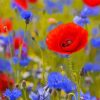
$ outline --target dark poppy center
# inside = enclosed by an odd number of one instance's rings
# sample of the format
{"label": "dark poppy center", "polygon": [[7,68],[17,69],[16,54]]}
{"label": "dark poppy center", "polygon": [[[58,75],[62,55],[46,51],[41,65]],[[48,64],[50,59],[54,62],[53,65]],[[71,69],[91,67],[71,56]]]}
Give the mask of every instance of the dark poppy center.
{"label": "dark poppy center", "polygon": [[72,40],[66,40],[62,43],[62,47],[66,47],[70,45],[71,43],[72,45]]}

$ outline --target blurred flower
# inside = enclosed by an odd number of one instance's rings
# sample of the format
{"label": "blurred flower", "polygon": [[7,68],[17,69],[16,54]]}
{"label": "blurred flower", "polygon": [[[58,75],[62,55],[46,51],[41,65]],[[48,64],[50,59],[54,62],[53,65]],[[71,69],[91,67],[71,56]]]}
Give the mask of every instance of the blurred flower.
{"label": "blurred flower", "polygon": [[23,42],[23,41],[22,37],[15,37],[13,41],[13,43],[14,49],[18,49],[22,46]]}
{"label": "blurred flower", "polygon": [[60,1],[55,2],[48,0],[44,0],[45,6],[45,10],[50,14],[52,14],[54,12],[58,12],[62,13],[63,9],[63,4],[59,2]]}
{"label": "blurred flower", "polygon": [[100,4],[100,0],[92,0],[92,3],[91,0],[83,0],[83,2],[87,5],[91,7],[99,6]]}
{"label": "blurred flower", "polygon": [[32,83],[31,82],[27,88],[27,92],[30,93],[32,91],[34,84]]}
{"label": "blurred flower", "polygon": [[49,49],[55,52],[63,54],[70,54],[75,52],[78,51],[86,46],[88,38],[88,34],[87,30],[86,30],[78,25],[74,23],[70,23],[66,24],[62,24],[55,28],[56,29],[51,30],[47,36],[46,40],[46,44],[48,48]]}
{"label": "blurred flower", "polygon": [[85,17],[92,16],[96,16],[100,14],[100,7],[96,7],[92,8],[87,6],[84,6],[83,10],[81,12],[80,16]]}
{"label": "blurred flower", "polygon": [[23,9],[28,9],[28,4],[27,0],[12,0],[12,3],[16,5],[17,6],[21,7]]}
{"label": "blurred flower", "polygon": [[76,90],[76,85],[70,80],[65,76],[64,76],[57,72],[53,72],[48,75],[48,79],[47,84],[49,88],[54,89],[59,89],[63,90],[68,93],[73,91]]}
{"label": "blurred flower", "polygon": [[50,24],[56,24],[57,22],[58,21],[54,18],[49,18],[48,21]]}
{"label": "blurred flower", "polygon": [[28,0],[30,4],[31,2],[33,4],[38,2],[38,0]]}
{"label": "blurred flower", "polygon": [[74,17],[73,22],[83,27],[85,25],[90,23],[89,19],[87,17],[75,16],[75,19]]}
{"label": "blurred flower", "polygon": [[94,28],[92,29],[92,33],[95,37],[98,33],[99,35],[99,30],[100,32],[99,28]]}
{"label": "blurred flower", "polygon": [[74,0],[57,0],[62,3],[63,3],[63,4],[68,6],[72,5],[73,1]]}
{"label": "blurred flower", "polygon": [[17,63],[21,64],[19,65],[23,67],[28,66],[31,60],[29,57],[21,58],[16,57],[18,56],[14,56],[12,59],[14,64],[19,64]]}
{"label": "blurred flower", "polygon": [[25,34],[24,30],[21,29],[17,31],[16,32],[15,36],[18,37],[24,37],[24,32]]}
{"label": "blurred flower", "polygon": [[[96,100],[96,97],[95,96],[91,96],[90,92],[86,92],[85,94],[81,92],[80,91],[80,95],[77,91],[75,94],[76,98],[76,100],[78,100],[78,93],[80,96],[80,100]],[[75,100],[74,96],[73,98],[72,96],[72,100]]]}
{"label": "blurred flower", "polygon": [[30,60],[31,62],[30,58],[27,57],[27,58],[20,59],[19,63],[21,64],[19,65],[24,67],[29,65],[28,64],[30,63]]}
{"label": "blurred flower", "polygon": [[43,69],[41,67],[37,69],[34,74],[36,74],[34,76],[39,79],[43,78],[42,77],[42,75]]}
{"label": "blurred flower", "polygon": [[12,58],[12,60],[14,64],[18,64],[19,62],[19,58],[15,56]]}
{"label": "blurred flower", "polygon": [[12,26],[13,28],[12,21],[9,19],[1,19],[0,24],[0,35],[2,33],[3,34],[5,33],[8,34],[6,33],[12,31]]}
{"label": "blurred flower", "polygon": [[22,95],[21,90],[20,90],[16,88],[12,89],[14,90],[7,89],[4,94],[4,96],[8,97],[10,100],[16,100]]}
{"label": "blurred flower", "polygon": [[40,88],[42,87],[38,88],[38,90],[37,94],[33,92],[30,93],[29,98],[32,100],[50,100],[50,89],[48,87]]}
{"label": "blurred flower", "polygon": [[4,24],[4,26],[7,30],[4,31],[12,31],[13,25],[11,20],[10,19],[6,19],[3,24]]}
{"label": "blurred flower", "polygon": [[33,4],[37,2],[39,0],[12,0],[11,4],[12,2],[12,7],[15,8],[17,7],[19,11],[20,8],[26,10],[28,9],[29,5],[29,3]]}
{"label": "blurred flower", "polygon": [[25,73],[24,72],[22,76],[23,78],[24,79],[25,79],[31,76],[31,72],[27,71]]}
{"label": "blurred flower", "polygon": [[96,37],[98,38],[92,38],[91,41],[91,45],[95,48],[100,48],[100,37]]}
{"label": "blurred flower", "polygon": [[13,72],[12,67],[9,61],[5,59],[1,58],[0,59],[0,71],[5,72],[12,73]]}
{"label": "blurred flower", "polygon": [[1,35],[0,36],[0,45],[4,46],[8,45],[9,41],[9,37],[8,37]]}
{"label": "blurred flower", "polygon": [[86,77],[85,78],[85,86],[89,87],[91,84],[92,82],[93,84],[93,80],[92,77],[88,76]]}
{"label": "blurred flower", "polygon": [[13,86],[14,82],[10,77],[7,76],[9,75],[2,73],[0,73],[0,92],[2,93],[3,92],[8,88],[12,86]]}
{"label": "blurred flower", "polygon": [[100,72],[100,65],[96,64],[88,63],[86,63],[82,69],[82,70],[84,73],[91,72]]}
{"label": "blurred flower", "polygon": [[[23,40],[22,39],[21,37],[16,37],[14,41],[14,48],[16,49],[14,50],[14,57],[12,58],[12,60],[14,64],[18,64],[19,62],[20,66],[26,67],[25,66],[28,66],[28,64],[30,63],[31,59],[28,57],[27,43],[25,42],[22,43]],[[20,51],[20,47],[21,47],[21,51]],[[20,59],[19,56],[20,56]],[[22,46],[22,47],[21,46]],[[19,55],[20,54],[20,55]]]}
{"label": "blurred flower", "polygon": [[83,98],[85,100],[96,100],[96,97],[92,96],[91,96],[90,92],[87,92],[80,97],[81,98]]}

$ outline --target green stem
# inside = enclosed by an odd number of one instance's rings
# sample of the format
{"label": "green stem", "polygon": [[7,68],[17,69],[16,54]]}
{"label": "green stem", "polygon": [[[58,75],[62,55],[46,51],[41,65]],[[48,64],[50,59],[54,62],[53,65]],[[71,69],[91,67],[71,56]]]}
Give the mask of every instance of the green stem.
{"label": "green stem", "polygon": [[17,85],[19,82],[19,73],[20,75],[19,70],[19,64],[17,64],[16,69],[16,73]]}
{"label": "green stem", "polygon": [[25,29],[24,38],[26,38],[27,28],[28,24],[26,24]]}
{"label": "green stem", "polygon": [[60,98],[61,96],[61,91],[58,91],[58,99],[61,100]]}
{"label": "green stem", "polygon": [[74,73],[72,66],[72,60],[70,56],[68,59],[68,60],[70,73],[71,73],[71,78],[73,82],[75,81],[74,76],[73,72]]}
{"label": "green stem", "polygon": [[28,100],[27,95],[26,88],[23,88],[23,100]]}
{"label": "green stem", "polygon": [[88,26],[89,25],[85,24],[85,28],[88,32]]}
{"label": "green stem", "polygon": [[40,50],[42,63],[41,64],[43,67],[42,66],[43,70],[43,79],[45,82],[45,78],[44,71],[45,73],[44,64],[43,52],[41,48],[38,43],[37,39],[35,39],[35,41],[39,49]]}
{"label": "green stem", "polygon": [[[69,60],[69,69],[70,69],[70,73],[71,73],[71,78],[73,82],[75,82],[77,86],[77,91],[78,91],[78,100],[80,100],[80,77],[77,79],[77,74],[74,74],[74,72],[72,67],[72,62],[71,62],[72,60],[71,60],[71,57],[70,56],[68,60]],[[79,76],[80,76],[80,75]]]}

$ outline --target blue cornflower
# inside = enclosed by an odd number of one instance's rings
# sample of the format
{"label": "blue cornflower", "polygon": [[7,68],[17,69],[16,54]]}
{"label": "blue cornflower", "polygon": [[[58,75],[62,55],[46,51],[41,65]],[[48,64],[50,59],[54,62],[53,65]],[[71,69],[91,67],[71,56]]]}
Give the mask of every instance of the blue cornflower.
{"label": "blue cornflower", "polygon": [[85,100],[96,100],[96,97],[95,96],[91,96],[90,92],[86,92],[86,93],[81,95],[81,99],[82,98]]}
{"label": "blue cornflower", "polygon": [[76,85],[70,80],[65,76],[63,76],[63,80],[62,87],[63,90],[68,93],[73,91],[76,90]]}
{"label": "blue cornflower", "polygon": [[87,64],[86,63],[82,69],[84,73],[91,72],[100,72],[100,65],[96,64],[88,63]]}
{"label": "blue cornflower", "polygon": [[8,89],[6,90],[4,94],[4,96],[8,97],[10,100],[17,100],[22,94],[21,90],[20,90],[16,88],[11,91],[10,89]]}
{"label": "blue cornflower", "polygon": [[20,61],[19,62],[22,67],[28,66],[31,60],[29,59],[31,58],[25,57],[27,58],[20,59]]}
{"label": "blue cornflower", "polygon": [[90,23],[89,18],[85,17],[77,16],[75,16],[74,20],[73,18],[74,23],[75,23],[83,27],[85,25]]}
{"label": "blue cornflower", "polygon": [[21,17],[21,18],[25,20],[27,24],[32,20],[33,16],[32,12],[30,11],[25,10],[19,6],[13,1],[15,0],[12,0],[11,5],[13,9],[17,9]]}
{"label": "blue cornflower", "polygon": [[95,62],[95,63],[100,65],[100,50],[98,49],[96,53]]}
{"label": "blue cornflower", "polygon": [[91,45],[95,48],[100,48],[100,37],[96,37],[98,38],[92,38],[91,41]]}
{"label": "blue cornflower", "polygon": [[15,56],[11,58],[13,59],[12,60],[14,64],[18,64],[19,62],[19,58]]}
{"label": "blue cornflower", "polygon": [[99,28],[95,27],[97,28],[93,28],[92,30],[92,34],[95,35],[99,34],[99,30],[100,32]]}
{"label": "blue cornflower", "polygon": [[50,89],[51,88],[61,89],[62,77],[63,76],[59,73],[57,72],[53,72],[49,74],[48,77],[48,83],[47,83]]}
{"label": "blue cornflower", "polygon": [[29,96],[30,99],[33,100],[50,100],[50,90],[49,92],[50,89],[46,87],[45,89],[45,87],[43,88],[40,87],[40,89],[39,87],[37,93],[31,92]]}
{"label": "blue cornflower", "polygon": [[46,0],[44,1],[45,5],[45,10],[50,14],[51,14],[55,11],[58,12],[62,12],[63,10],[63,4],[59,2],[60,1],[55,2],[48,0]]}
{"label": "blue cornflower", "polygon": [[81,12],[80,16],[81,15],[83,17],[91,16],[95,16],[100,14],[100,7],[96,7],[94,8],[86,6],[85,6]]}
{"label": "blue cornflower", "polygon": [[9,42],[9,37],[6,37],[1,35],[0,38],[0,44],[3,45],[7,45]]}
{"label": "blue cornflower", "polygon": [[61,89],[68,93],[73,91],[76,90],[76,85],[70,80],[65,76],[64,76],[57,72],[53,72],[48,75],[48,80],[47,84],[49,88],[54,89]]}
{"label": "blue cornflower", "polygon": [[5,72],[12,73],[13,72],[12,67],[9,61],[5,59],[0,58],[0,71]]}
{"label": "blue cornflower", "polygon": [[27,57],[19,59],[17,56],[14,56],[12,59],[12,60],[14,64],[18,64],[19,62],[20,66],[22,66],[23,67],[28,66],[31,60],[31,59]]}
{"label": "blue cornflower", "polygon": [[[80,99],[85,100],[96,100],[96,97],[95,96],[91,96],[90,92],[86,92],[85,94],[82,92],[80,92]],[[76,99],[77,100],[78,100],[78,92],[75,93]],[[72,96],[72,100],[75,100],[74,96],[73,98]]]}
{"label": "blue cornflower", "polygon": [[28,23],[32,20],[33,16],[32,12],[24,10],[20,12],[21,17],[26,21],[28,22]]}

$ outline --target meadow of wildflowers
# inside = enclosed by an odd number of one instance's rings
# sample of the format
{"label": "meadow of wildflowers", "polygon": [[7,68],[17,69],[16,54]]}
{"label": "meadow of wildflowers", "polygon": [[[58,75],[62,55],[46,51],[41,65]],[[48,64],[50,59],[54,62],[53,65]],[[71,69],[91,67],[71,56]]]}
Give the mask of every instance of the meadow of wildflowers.
{"label": "meadow of wildflowers", "polygon": [[100,0],[0,0],[0,100],[100,100]]}

